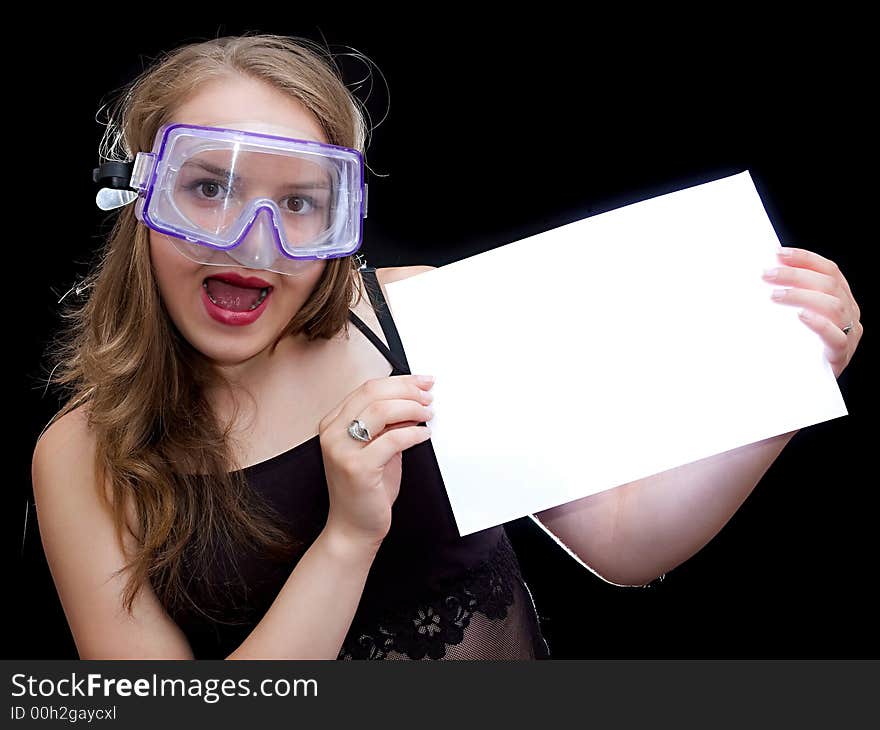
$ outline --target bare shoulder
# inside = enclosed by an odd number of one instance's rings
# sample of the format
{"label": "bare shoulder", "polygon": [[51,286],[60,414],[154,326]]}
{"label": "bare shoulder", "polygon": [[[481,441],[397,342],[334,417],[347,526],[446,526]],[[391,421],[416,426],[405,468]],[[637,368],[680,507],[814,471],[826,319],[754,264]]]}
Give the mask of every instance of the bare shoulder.
{"label": "bare shoulder", "polygon": [[95,444],[94,437],[88,425],[86,407],[79,406],[53,421],[40,435],[34,449],[32,465],[34,472],[47,473],[51,474],[78,468],[94,457]]}
{"label": "bare shoulder", "polygon": [[387,292],[385,289],[385,285],[392,282],[406,279],[433,269],[438,267],[426,265],[418,266],[394,267],[376,269],[376,275],[386,301],[388,299]]}
{"label": "bare shoulder", "polygon": [[[102,492],[108,499],[112,496],[110,485],[104,484],[99,487],[95,467],[96,437],[88,422],[87,406],[79,406],[52,422],[43,432],[36,443],[32,459],[32,483],[38,516],[42,501],[52,500],[69,506],[87,504],[98,508]],[[134,504],[130,500],[125,503],[126,521],[130,529],[136,532],[137,521]]]}
{"label": "bare shoulder", "polygon": [[[192,651],[185,636],[164,610],[147,582],[134,600],[131,616],[122,610],[122,597],[127,575],[123,572],[138,541],[129,533],[117,534],[111,508],[100,496],[109,492],[106,486],[99,486],[95,466],[96,439],[83,408],[77,408],[60,417],[44,430],[35,447],[32,464],[32,482],[39,530],[45,556],[79,654],[81,659],[164,658],[192,658]],[[127,501],[125,511],[130,529],[134,523],[133,504]]]}
{"label": "bare shoulder", "polygon": [[77,441],[87,440],[89,436],[89,430],[87,420],[87,407],[83,405],[75,408],[54,420],[50,424],[42,433],[37,443],[38,448],[44,441],[52,442],[53,447],[68,443],[72,440]]}
{"label": "bare shoulder", "polygon": [[437,267],[425,265],[419,266],[395,267],[376,269],[377,278],[383,284],[408,278],[415,275],[431,270],[436,269]]}
{"label": "bare shoulder", "polygon": [[[90,485],[95,490],[91,496],[97,496],[94,465],[96,442],[95,435],[88,422],[87,406],[78,406],[52,422],[41,434],[34,448],[32,464],[32,477],[38,510],[40,495],[37,490],[45,491],[49,489],[65,489],[67,499],[72,486]],[[105,488],[105,494],[109,495],[109,490]]]}

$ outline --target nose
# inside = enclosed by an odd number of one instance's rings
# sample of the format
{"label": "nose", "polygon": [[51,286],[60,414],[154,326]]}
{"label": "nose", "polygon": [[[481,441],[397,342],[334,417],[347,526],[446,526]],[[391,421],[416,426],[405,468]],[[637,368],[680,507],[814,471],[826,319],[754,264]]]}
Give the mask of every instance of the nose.
{"label": "nose", "polygon": [[250,268],[267,268],[272,265],[279,253],[280,242],[275,228],[271,208],[263,207],[258,210],[252,225],[238,245],[226,251],[230,256],[243,266]]}

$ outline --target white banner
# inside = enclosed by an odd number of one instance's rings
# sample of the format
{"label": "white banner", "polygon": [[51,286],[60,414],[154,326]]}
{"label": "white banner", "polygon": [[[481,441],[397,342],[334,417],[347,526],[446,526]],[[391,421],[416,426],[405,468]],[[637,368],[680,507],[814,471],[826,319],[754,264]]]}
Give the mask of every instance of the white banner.
{"label": "white banner", "polygon": [[848,414],[819,336],[798,320],[798,308],[770,301],[773,285],[760,278],[764,269],[778,265],[779,242],[748,171],[574,222],[386,286],[388,299],[412,372],[435,374],[431,439],[461,536],[760,440]]}

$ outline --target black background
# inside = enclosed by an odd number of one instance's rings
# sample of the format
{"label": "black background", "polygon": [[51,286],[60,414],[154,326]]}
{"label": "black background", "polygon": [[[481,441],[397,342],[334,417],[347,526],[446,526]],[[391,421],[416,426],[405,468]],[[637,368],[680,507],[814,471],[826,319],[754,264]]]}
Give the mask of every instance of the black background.
{"label": "black background", "polygon": [[[7,158],[16,162],[15,195],[27,208],[11,210],[11,242],[18,247],[10,322],[16,330],[13,399],[7,405],[12,473],[4,491],[8,561],[16,588],[6,598],[16,613],[3,653],[8,658],[77,658],[42,552],[32,505],[30,459],[37,436],[60,404],[40,385],[42,351],[58,324],[57,301],[84,273],[101,234],[91,178],[102,128],[94,119],[102,103],[161,52],[185,43],[249,30],[309,37],[340,53],[357,49],[376,65],[340,58],[346,81],[367,104],[374,128],[368,149],[370,210],[362,253],[374,267],[448,263],[596,213],[748,169],[782,243],[807,248],[837,262],[850,282],[868,330],[852,363],[839,381],[850,415],[804,429],[790,443],[737,514],[710,544],[656,585],[644,589],[612,587],[578,565],[526,518],[508,524],[554,657],[862,657],[878,655],[874,594],[877,499],[868,404],[873,391],[871,251],[878,241],[873,224],[876,154],[868,103],[875,74],[858,18],[827,19],[807,28],[798,17],[772,27],[762,18],[692,18],[686,27],[669,18],[576,18],[532,11],[526,15],[479,24],[472,18],[373,14],[363,20],[295,17],[250,23],[110,22],[73,34],[61,25],[45,29],[40,42],[22,46],[21,67],[10,75],[14,142]],[[596,338],[614,324],[605,313],[583,312],[584,328]],[[542,377],[569,376],[548,359]],[[602,272],[626,288],[627,271]],[[540,333],[529,332],[535,348],[543,347]]]}

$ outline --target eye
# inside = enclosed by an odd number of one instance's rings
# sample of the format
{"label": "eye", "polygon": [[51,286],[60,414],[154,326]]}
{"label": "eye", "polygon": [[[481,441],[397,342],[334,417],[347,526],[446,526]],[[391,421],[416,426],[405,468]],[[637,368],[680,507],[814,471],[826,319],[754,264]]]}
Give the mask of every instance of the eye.
{"label": "eye", "polygon": [[217,181],[205,180],[196,183],[193,187],[203,192],[206,198],[213,199],[220,196],[221,191],[225,189],[223,185]]}
{"label": "eye", "polygon": [[291,196],[286,199],[288,201],[285,205],[285,210],[298,214],[307,214],[314,211],[316,207],[314,201],[310,198],[302,196]]}
{"label": "eye", "polygon": [[225,197],[228,189],[219,180],[205,179],[195,181],[184,186],[188,192],[194,192],[199,200],[213,200]]}

